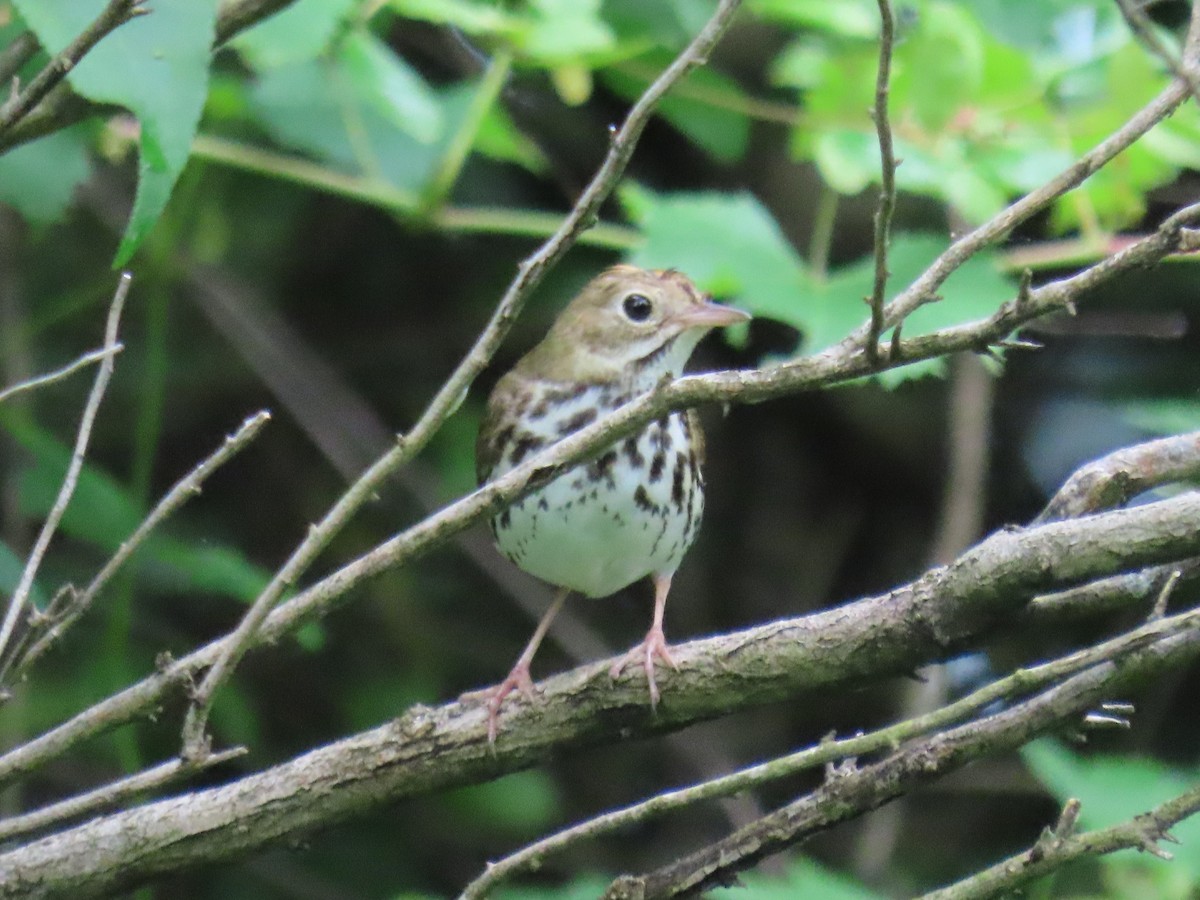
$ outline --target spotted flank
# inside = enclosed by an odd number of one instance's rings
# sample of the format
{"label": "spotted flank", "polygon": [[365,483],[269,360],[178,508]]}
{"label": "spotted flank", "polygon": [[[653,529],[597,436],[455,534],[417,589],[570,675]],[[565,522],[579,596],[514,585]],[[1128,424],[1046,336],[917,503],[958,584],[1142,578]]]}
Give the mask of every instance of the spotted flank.
{"label": "spotted flank", "polygon": [[[690,413],[673,413],[651,423],[641,434],[624,440],[496,516],[491,523],[499,549],[525,572],[592,597],[605,596],[651,573],[675,571],[696,536],[704,505],[701,464],[696,445],[697,424]],[[568,393],[551,384],[532,384],[528,409],[547,408],[543,416],[526,416],[518,425],[500,427],[489,455],[496,462],[483,478],[495,478],[520,464],[532,452],[577,431],[628,400],[630,394],[601,384]],[[544,404],[545,395],[552,395],[554,402]]]}

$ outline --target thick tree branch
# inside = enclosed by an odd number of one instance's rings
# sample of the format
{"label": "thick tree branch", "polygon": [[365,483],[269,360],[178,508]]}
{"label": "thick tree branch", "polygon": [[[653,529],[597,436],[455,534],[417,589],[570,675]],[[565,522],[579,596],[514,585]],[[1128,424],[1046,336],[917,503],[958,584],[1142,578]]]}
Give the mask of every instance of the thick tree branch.
{"label": "thick tree branch", "polygon": [[1121,449],[1089,463],[1076,471],[1056,493],[1035,521],[1041,522],[1074,517],[1098,510],[1123,505],[1140,493],[1168,483],[1200,480],[1200,432],[1190,432]]}
{"label": "thick tree branch", "polygon": [[518,267],[518,272],[468,354],[446,380],[412,428],[398,440],[396,446],[373,463],[311,531],[256,600],[220,652],[194,694],[185,719],[182,738],[185,755],[200,756],[207,752],[206,723],[215,692],[254,643],[267,616],[286,590],[296,583],[312,562],[356,512],[396,470],[419,453],[461,403],[472,383],[489,363],[527,299],[549,269],[563,257],[581,233],[593,224],[605,199],[610,195],[632,156],[638,140],[662,97],[687,73],[702,65],[733,19],[741,0],[722,0],[701,31],[637,100],[621,126],[612,136],[610,149],[595,175],[553,236]]}
{"label": "thick tree branch", "polygon": [[546,858],[578,843],[702,802],[734,794],[793,776],[802,771],[843,760],[889,751],[902,743],[965,720],[987,706],[1022,697],[1091,666],[1123,656],[1131,650],[1167,636],[1183,633],[1200,626],[1200,610],[1193,610],[1172,619],[1154,621],[1117,638],[1042,665],[1019,670],[930,713],[909,718],[870,733],[840,740],[825,740],[815,746],[698,784],[661,794],[631,806],[597,816],[538,841],[492,865],[463,891],[462,900],[481,898],[505,880],[541,865]]}
{"label": "thick tree branch", "polygon": [[[533,765],[565,750],[625,737],[646,736],[808,691],[906,671],[963,647],[1038,592],[1063,587],[1106,573],[1200,553],[1200,493],[1071,521],[996,533],[956,561],[890,593],[803,618],[787,620],[672,647],[680,670],[671,672],[656,716],[647,705],[641,676],[607,677],[609,662],[599,662],[547,679],[541,702],[517,701],[509,707],[495,748],[486,739],[486,708],[477,702],[452,702],[437,708],[416,707],[395,722],[327,746],[227,786],[159,802],[80,826],[0,856],[0,868],[25,890],[101,892],[188,866],[226,859],[347,818],[396,799],[481,780]],[[5,757],[9,776],[46,747],[39,739]],[[160,688],[185,678],[189,667],[177,662],[155,677]],[[136,706],[148,684],[127,691]],[[211,658],[218,644],[192,655]],[[273,637],[270,619],[263,636]],[[1115,690],[1108,681],[1100,696]]]}
{"label": "thick tree branch", "polygon": [[[272,641],[335,608],[349,589],[366,578],[418,556],[511,503],[667,411],[712,402],[756,402],[860,377],[874,371],[860,348],[843,343],[816,355],[768,369],[685,377],[636,400],[538,454],[509,473],[448,506],[283,603],[268,616],[256,637],[257,645]],[[954,352],[978,350],[1004,338],[1024,322],[1078,300],[1081,293],[1130,268],[1155,262],[1177,249],[1187,233],[1180,222],[1200,213],[1200,206],[1183,209],[1148,236],[1075,276],[1022,293],[987,319],[902,341],[882,364],[888,367]],[[0,783],[59,754],[80,740],[130,721],[211,665],[226,638],[193,652],[166,669],[101,702],[59,726],[0,757]]]}
{"label": "thick tree branch", "polygon": [[1059,685],[1003,711],[904,747],[881,761],[849,770],[839,768],[822,787],[722,840],[647,875],[617,879],[605,894],[605,900],[656,900],[688,894],[729,883],[733,876],[765,857],[839,823],[877,807],[916,787],[953,771],[978,757],[1016,749],[1035,736],[1066,724],[1093,705],[1174,666],[1183,665],[1200,655],[1200,630],[1193,629],[1183,634],[1162,640],[1118,660],[1105,662],[1074,676]]}

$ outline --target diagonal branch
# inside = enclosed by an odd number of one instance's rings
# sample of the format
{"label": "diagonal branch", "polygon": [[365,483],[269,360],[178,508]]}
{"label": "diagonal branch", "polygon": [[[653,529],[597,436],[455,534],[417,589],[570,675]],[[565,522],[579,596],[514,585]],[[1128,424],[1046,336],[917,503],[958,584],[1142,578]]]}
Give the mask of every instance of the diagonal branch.
{"label": "diagonal branch", "polygon": [[874,732],[840,740],[824,740],[818,745],[702,783],[667,792],[624,808],[595,817],[533,843],[492,865],[463,891],[462,900],[480,899],[502,882],[524,871],[530,871],[541,865],[547,856],[558,853],[575,844],[703,802],[735,794],[798,774],[803,771],[843,760],[891,750],[904,742],[965,720],[985,707],[1028,694],[1106,660],[1116,658],[1163,637],[1183,633],[1200,625],[1200,610],[1192,610],[1171,619],[1159,619],[1112,640],[1029,669],[1021,669],[933,712],[907,719]]}
{"label": "diagonal branch", "polygon": [[99,41],[117,28],[134,18],[149,13],[148,9],[139,5],[139,0],[111,0],[93,22],[61,52],[53,57],[23,91],[0,107],[0,136],[10,130],[27,115],[50,91],[63,81],[66,76]]}
{"label": "diagonal branch", "polygon": [[1125,849],[1136,849],[1170,860],[1170,855],[1157,846],[1158,842],[1170,839],[1168,832],[1171,827],[1200,811],[1200,785],[1129,821],[1080,834],[1061,834],[1056,831],[1041,839],[1030,849],[953,885],[923,895],[919,900],[977,900],[1019,893],[1021,886],[1036,878],[1052,873],[1067,863],[1090,857],[1097,857]]}
{"label": "diagonal branch", "polygon": [[[922,591],[918,599],[902,592],[830,612],[675,647],[680,664],[655,718],[644,703],[644,686],[627,677],[611,684],[603,662],[546,680],[544,702],[519,704],[515,721],[492,750],[486,738],[486,711],[479,703],[453,702],[437,708],[415,707],[401,718],[223,786],[155,802],[53,835],[0,855],[0,867],[17,896],[51,893],[90,896],[131,886],[161,874],[233,858],[408,797],[496,777],[589,744],[649,735],[816,688],[827,687],[914,662],[913,648],[928,650],[930,632],[921,622],[928,609],[960,602],[949,592],[935,597]],[[1087,669],[1022,706],[936,737],[885,760],[898,779],[922,779],[922,758],[950,767],[1068,720],[1141,679],[1182,664],[1200,654],[1200,630],[1194,628],[1124,653],[1119,667],[1108,661]],[[1055,581],[1088,567],[1104,570],[1147,554],[1146,541],[1128,541],[1129,534],[1148,535],[1147,511],[1143,507],[1043,527],[1018,536],[1004,532],[993,537],[991,566],[950,574],[940,568],[926,577],[958,592],[991,590],[983,578],[994,576],[1000,584],[995,601],[1013,603],[1015,571],[1025,580]],[[1159,502],[1158,538],[1175,543],[1200,511],[1200,497]],[[887,798],[870,792],[871,777],[826,786],[855,785],[839,796],[863,810]]]}
{"label": "diagonal branch", "polygon": [[[1188,86],[1194,98],[1200,99],[1200,73],[1184,64],[1165,44],[1155,31],[1143,8],[1143,3],[1130,0],[1115,0],[1127,24],[1142,44],[1168,68],[1176,78]],[[1200,14],[1200,10],[1194,2],[1192,8],[1193,21]]]}
{"label": "diagonal branch", "polygon": [[1200,480],[1200,432],[1190,432],[1147,442],[1113,452],[1078,469],[1054,495],[1035,521],[1042,522],[1075,517],[1102,509],[1123,505],[1140,493],[1165,484]]}
{"label": "diagonal branch", "polygon": [[527,299],[549,269],[563,257],[581,233],[593,224],[602,205],[626,168],[642,132],[662,97],[686,74],[703,63],[732,20],[742,0],[722,0],[702,30],[636,102],[620,128],[613,135],[610,149],[596,174],[553,236],[518,267],[518,272],[468,354],[447,379],[410,431],[399,439],[394,447],[371,465],[306,537],[250,608],[199,685],[188,708],[182,734],[183,752],[189,756],[201,756],[207,751],[206,722],[216,692],[254,642],[269,612],[340,530],[390,475],[421,451],[444,422],[459,407],[471,384],[492,358]]}
{"label": "diagonal branch", "polygon": [[881,805],[915,787],[956,770],[982,756],[1008,751],[1027,743],[1033,737],[1064,725],[1130,682],[1128,675],[1135,671],[1144,678],[1200,656],[1200,630],[1192,629],[1121,657],[1098,664],[1029,699],[983,719],[952,728],[929,739],[909,744],[879,762],[830,774],[820,788],[722,840],[646,875],[617,879],[603,897],[654,900],[694,893],[728,883],[737,874],[765,857]]}
{"label": "diagonal branch", "polygon": [[19,393],[40,388],[63,380],[83,368],[94,363],[99,362],[121,351],[124,347],[118,343],[111,348],[99,348],[84,354],[66,365],[48,373],[25,380],[0,390],[0,404]]}
{"label": "diagonal branch", "polygon": [[131,282],[131,275],[127,272],[122,274],[108,312],[105,330],[104,348],[106,354],[100,365],[81,418],[72,455],[57,497],[36,540],[17,585],[11,597],[3,623],[0,627],[0,660],[4,656],[18,622],[27,604],[35,577],[51,540],[74,492],[87,450],[93,425],[113,371],[120,319]]}
{"label": "diagonal branch", "polygon": [[897,164],[894,153],[889,111],[890,73],[894,41],[895,19],[889,0],[878,0],[881,23],[880,47],[873,114],[880,153],[881,167],[881,187],[874,219],[874,277],[872,294],[867,300],[871,310],[866,345],[867,357],[873,365],[879,362],[879,341],[884,328],[884,314],[885,294],[888,275],[888,252],[891,224],[896,201],[895,173]]}
{"label": "diagonal branch", "polygon": [[39,48],[38,41],[31,31],[23,31],[6,47],[0,51],[0,87],[10,83],[24,65],[35,56]]}
{"label": "diagonal branch", "polygon": [[68,592],[66,602],[59,609],[55,603],[44,613],[20,651],[14,655],[11,663],[0,667],[0,676],[6,675],[10,667],[18,678],[42,657],[90,607],[100,592],[160,524],[173,514],[185,503],[200,492],[205,481],[219,468],[244,449],[258,434],[271,418],[269,412],[261,411],[245,420],[235,433],[228,435],[221,445],[172,486],[82,592]]}
{"label": "diagonal branch", "polygon": [[[1150,504],[1031,529],[998,532],[947,567],[938,567],[911,584],[837,609],[672,647],[681,669],[671,673],[669,692],[654,716],[645,705],[644,687],[634,675],[610,682],[607,662],[594,663],[543,681],[544,703],[516,703],[507,709],[504,726],[493,752],[486,739],[486,710],[478,703],[449,703],[435,710],[415,709],[404,720],[363,738],[377,748],[410,733],[420,739],[395,750],[403,759],[403,768],[389,771],[408,785],[430,766],[448,778],[482,777],[534,764],[563,748],[611,740],[618,731],[632,737],[667,731],[738,708],[748,708],[810,690],[893,672],[906,672],[956,650],[1024,606],[1027,597],[1072,586],[1119,571],[1200,555],[1200,536],[1191,524],[1200,519],[1200,495],[1188,494]],[[220,640],[174,662],[46,734],[8,752],[0,761],[0,783],[29,771],[86,737],[103,732],[151,708],[210,662],[222,648]],[[312,589],[271,615],[262,637],[277,640],[298,624]],[[346,771],[352,782],[366,776]],[[326,749],[340,760],[335,745]],[[373,767],[372,757],[359,762]]]}
{"label": "diagonal branch", "polygon": [[[767,369],[684,377],[632,402],[539,453],[509,473],[448,506],[299,593],[272,611],[255,637],[256,645],[272,642],[335,609],[352,587],[387,568],[409,562],[534,490],[574,464],[601,453],[602,449],[668,411],[708,403],[751,403],[854,379],[877,370],[869,365],[862,350],[844,342],[817,355]],[[1158,261],[1178,248],[1187,233],[1181,223],[1191,215],[1200,215],[1200,205],[1180,211],[1154,233],[1075,276],[1025,292],[986,319],[903,341],[881,364],[888,368],[949,353],[978,350],[1002,339],[1023,323],[1078,299],[1081,293],[1125,270]],[[208,668],[227,645],[224,637],[184,657],[168,668],[102,701],[42,735],[0,757],[0,782],[37,766],[81,740],[129,721]]]}

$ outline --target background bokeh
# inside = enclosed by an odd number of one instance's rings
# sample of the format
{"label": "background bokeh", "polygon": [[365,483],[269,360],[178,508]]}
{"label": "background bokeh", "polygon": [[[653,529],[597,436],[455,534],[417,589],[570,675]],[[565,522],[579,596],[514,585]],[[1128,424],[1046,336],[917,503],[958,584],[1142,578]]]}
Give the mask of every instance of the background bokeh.
{"label": "background bokeh", "polygon": [[[522,259],[575,198],[606,150],[608,127],[710,14],[713,3],[302,0],[216,54],[198,140],[161,216],[127,263],[135,277],[116,374],[98,422],[84,480],[38,582],[43,599],[64,582],[85,583],[160,494],[255,409],[272,409],[273,424],[152,542],[0,714],[3,744],[12,745],[151,671],[158,652],[182,653],[230,629],[268,576],[360,470],[413,421],[470,344]],[[709,494],[704,529],[677,578],[666,618],[675,642],[830,606],[907,581],[998,527],[1030,520],[1073,467],[1108,450],[1200,423],[1200,298],[1194,261],[1177,261],[1109,283],[1078,310],[1028,329],[1044,349],[958,359],[755,406],[706,410]],[[711,61],[665,102],[596,230],[540,286],[497,358],[432,445],[337,538],[310,574],[323,575],[473,486],[473,438],[487,392],[591,274],[617,261],[677,267],[758,317],[745,332],[705,341],[694,368],[757,366],[829,345],[864,319],[878,166],[870,106],[878,48],[876,3],[750,0]],[[1012,633],[952,668],[770,706],[644,743],[616,743],[491,783],[405,803],[236,866],[180,877],[151,896],[364,898],[452,894],[492,860],[565,822],[807,744],[887,723],[987,677],[1135,621],[1137,612],[1059,634]],[[1120,124],[1168,82],[1163,66],[1132,38],[1111,2],[900,2],[892,115],[901,167],[890,287],[899,289],[956,236],[1039,183]],[[499,557],[482,527],[413,565],[378,576],[320,625],[248,657],[213,710],[216,745],[246,744],[250,754],[205,777],[214,783],[503,677],[550,594]],[[762,866],[747,890],[813,897],[900,896],[959,877],[1030,844],[1069,794],[1084,798],[1084,824],[1109,824],[1157,803],[1197,774],[1196,671],[1146,687],[1130,730],[985,761]],[[49,369],[98,344],[138,178],[136,122],[117,115],[90,120],[0,156],[0,384]],[[905,334],[985,315],[1016,290],[1015,274],[1030,266],[1037,282],[1073,271],[1197,197],[1200,115],[1191,103],[1103,172],[959,274]],[[57,489],[89,381],[82,375],[0,406],[0,582],[7,591]],[[591,895],[607,876],[666,862],[812,786],[799,780],[584,845],[548,863],[512,896]],[[170,756],[177,748],[181,702],[70,755],[0,797],[4,811],[17,811]],[[640,585],[606,601],[577,601],[534,665],[537,676],[618,651],[639,641],[649,616],[649,590]],[[1044,896],[1193,896],[1200,855],[1194,840],[1172,865],[1127,854],[1079,866],[1043,886]],[[1163,1],[1149,11],[1168,42],[1187,21],[1188,4]],[[0,45],[36,18],[23,2],[0,3]],[[471,151],[455,165],[456,135]],[[489,97],[486,72],[504,77]]]}

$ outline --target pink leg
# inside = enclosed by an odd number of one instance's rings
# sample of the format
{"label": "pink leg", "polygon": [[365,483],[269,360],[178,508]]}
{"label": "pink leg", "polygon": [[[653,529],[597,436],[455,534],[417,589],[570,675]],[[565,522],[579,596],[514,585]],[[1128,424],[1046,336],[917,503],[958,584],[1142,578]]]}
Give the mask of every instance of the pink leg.
{"label": "pink leg", "polygon": [[550,606],[539,622],[531,638],[507,677],[500,684],[484,693],[488,700],[488,742],[494,746],[498,730],[498,716],[504,698],[515,689],[519,689],[525,697],[532,701],[535,696],[535,689],[530,673],[530,666],[533,658],[551,623],[562,607],[570,591],[564,588],[559,590]]}
{"label": "pink leg", "polygon": [[652,576],[655,590],[655,604],[652,624],[642,644],[634,648],[611,667],[610,676],[616,679],[627,664],[641,657],[649,688],[650,701],[652,709],[656,708],[659,698],[659,692],[656,684],[654,660],[657,656],[673,668],[679,669],[668,650],[663,629],[665,606],[671,583],[672,574]]}

